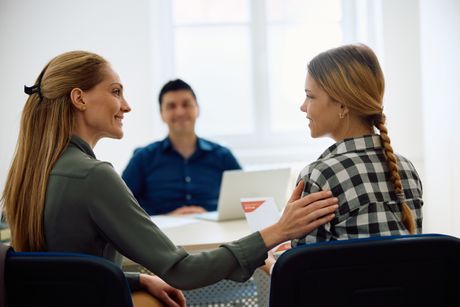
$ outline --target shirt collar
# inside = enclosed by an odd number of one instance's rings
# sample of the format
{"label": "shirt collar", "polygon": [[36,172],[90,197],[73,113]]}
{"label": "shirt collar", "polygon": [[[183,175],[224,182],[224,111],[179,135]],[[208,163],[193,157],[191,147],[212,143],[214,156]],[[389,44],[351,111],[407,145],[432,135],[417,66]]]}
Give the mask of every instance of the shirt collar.
{"label": "shirt collar", "polygon": [[166,151],[168,149],[172,148],[172,145],[169,139],[169,137],[166,137],[165,139],[161,141],[161,147],[162,151]]}
{"label": "shirt collar", "polygon": [[204,151],[211,151],[213,148],[211,144],[203,139],[199,138],[197,140],[197,148]]}
{"label": "shirt collar", "polygon": [[[201,138],[197,137],[197,151],[211,151],[212,149],[212,145],[208,142]],[[165,151],[169,149],[172,149],[172,144],[168,136],[161,142],[161,148],[164,152]]]}
{"label": "shirt collar", "polygon": [[84,141],[84,140],[77,136],[73,135],[72,137],[71,135],[70,143],[78,148],[83,152],[95,159],[96,159],[96,157],[92,149],[89,144]]}
{"label": "shirt collar", "polygon": [[320,155],[319,159],[329,158],[333,156],[350,152],[364,151],[374,149],[378,149],[382,148],[381,142],[380,135],[375,134],[373,135],[368,135],[360,137],[352,138],[345,139],[332,145],[325,151]]}

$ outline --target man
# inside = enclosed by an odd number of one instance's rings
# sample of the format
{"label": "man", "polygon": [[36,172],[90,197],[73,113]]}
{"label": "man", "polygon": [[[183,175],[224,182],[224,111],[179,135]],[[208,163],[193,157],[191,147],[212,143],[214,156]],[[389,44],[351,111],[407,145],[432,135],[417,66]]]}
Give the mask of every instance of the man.
{"label": "man", "polygon": [[199,114],[199,107],[193,89],[184,81],[178,79],[166,83],[161,90],[159,96],[160,112],[162,120],[168,125],[168,136],[164,140],[155,142],[145,147],[135,150],[134,154],[122,175],[125,181],[142,207],[151,215],[162,214],[170,214],[174,215],[194,213],[216,210],[223,170],[241,169],[240,165],[229,149],[217,144],[198,137],[195,132],[195,124]]}

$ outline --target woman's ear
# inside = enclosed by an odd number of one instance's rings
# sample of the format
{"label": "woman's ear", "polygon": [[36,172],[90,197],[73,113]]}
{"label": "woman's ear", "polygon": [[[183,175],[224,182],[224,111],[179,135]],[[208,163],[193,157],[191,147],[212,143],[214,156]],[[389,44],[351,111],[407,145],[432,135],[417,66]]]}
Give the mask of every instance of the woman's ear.
{"label": "woman's ear", "polygon": [[82,90],[78,88],[75,88],[71,90],[70,96],[72,104],[76,109],[81,111],[85,111],[87,107],[85,102],[83,98],[84,93]]}

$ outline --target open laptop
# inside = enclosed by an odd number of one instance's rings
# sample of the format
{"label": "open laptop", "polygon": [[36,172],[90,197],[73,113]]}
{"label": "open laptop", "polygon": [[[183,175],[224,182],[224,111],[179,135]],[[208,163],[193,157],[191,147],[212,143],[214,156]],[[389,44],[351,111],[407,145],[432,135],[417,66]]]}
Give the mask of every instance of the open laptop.
{"label": "open laptop", "polygon": [[195,215],[196,218],[214,221],[220,221],[246,218],[240,202],[240,198],[261,197],[273,197],[279,209],[283,208],[288,199],[287,195],[291,174],[291,168],[278,168],[280,169],[258,170],[249,171],[245,170],[233,170],[224,172],[220,189],[217,211],[208,212]]}

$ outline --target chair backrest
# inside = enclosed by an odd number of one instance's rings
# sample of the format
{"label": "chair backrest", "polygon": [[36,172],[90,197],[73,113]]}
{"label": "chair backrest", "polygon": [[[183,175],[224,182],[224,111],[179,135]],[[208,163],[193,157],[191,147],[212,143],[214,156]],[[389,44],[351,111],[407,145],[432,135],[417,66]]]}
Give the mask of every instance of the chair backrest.
{"label": "chair backrest", "polygon": [[281,255],[275,265],[271,278],[270,307],[287,306],[319,306],[326,307],[339,306],[343,307],[378,306],[404,307],[413,306],[460,306],[460,296],[458,292],[460,284],[460,239],[443,235],[420,235],[385,237],[377,237],[320,243],[294,248]]}
{"label": "chair backrest", "polygon": [[60,306],[82,306],[133,307],[128,283],[121,269],[111,262],[103,258],[88,255],[71,253],[47,253],[9,252],[5,262],[5,279],[8,307],[23,306],[49,307]]}

